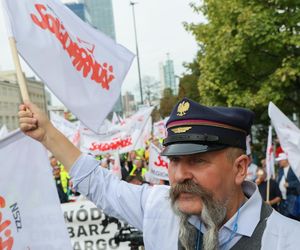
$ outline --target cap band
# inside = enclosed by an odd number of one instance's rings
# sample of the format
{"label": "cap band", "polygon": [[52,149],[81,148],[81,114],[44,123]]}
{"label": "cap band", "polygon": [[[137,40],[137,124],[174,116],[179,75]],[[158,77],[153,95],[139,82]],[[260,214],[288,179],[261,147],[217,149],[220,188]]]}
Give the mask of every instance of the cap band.
{"label": "cap band", "polygon": [[246,148],[245,143],[246,142],[242,142],[239,138],[235,139],[234,138],[223,135],[222,137],[216,136],[218,135],[200,134],[182,134],[178,135],[173,135],[169,136],[165,139],[164,140],[163,145],[166,146],[170,145],[174,143],[185,143],[206,144],[217,144],[226,145],[234,147],[237,147],[245,149]]}
{"label": "cap band", "polygon": [[244,130],[227,124],[212,121],[204,120],[194,120],[188,119],[190,120],[179,120],[171,122],[167,125],[167,127],[168,129],[176,126],[187,126],[192,125],[207,126],[223,128],[238,131],[246,134],[248,133]]}

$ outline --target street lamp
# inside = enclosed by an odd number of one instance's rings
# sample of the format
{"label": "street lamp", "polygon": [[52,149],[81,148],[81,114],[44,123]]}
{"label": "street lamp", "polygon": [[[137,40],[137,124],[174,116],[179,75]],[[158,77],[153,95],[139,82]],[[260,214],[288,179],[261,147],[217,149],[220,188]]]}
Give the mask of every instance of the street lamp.
{"label": "street lamp", "polygon": [[144,104],[143,100],[142,85],[141,74],[140,67],[139,54],[137,38],[136,24],[135,17],[134,5],[137,3],[135,2],[130,1],[130,4],[132,7],[133,20],[135,36],[136,50],[137,62],[138,70],[139,84],[140,90],[141,104]]}

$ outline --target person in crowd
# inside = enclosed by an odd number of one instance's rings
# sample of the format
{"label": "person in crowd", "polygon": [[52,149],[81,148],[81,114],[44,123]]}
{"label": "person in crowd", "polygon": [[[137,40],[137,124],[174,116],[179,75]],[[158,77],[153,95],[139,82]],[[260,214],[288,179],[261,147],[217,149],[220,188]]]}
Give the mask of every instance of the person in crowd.
{"label": "person in crowd", "polygon": [[250,132],[254,114],[249,110],[240,108],[212,107],[203,106],[184,97],[174,108],[167,123],[168,136],[164,141],[164,148],[162,155],[168,156],[170,161],[168,170],[170,182],[170,186],[160,185],[153,186],[145,185],[131,185],[116,178],[107,170],[99,167],[99,162],[92,157],[82,153],[55,128],[44,114],[34,105],[28,102],[24,105],[20,105],[19,119],[21,131],[39,141],[61,161],[66,168],[71,168],[70,172],[75,188],[85,195],[107,214],[126,221],[143,232],[145,249],[150,250],[162,249],[166,250],[187,249],[222,250],[233,249],[270,249],[298,249],[300,244],[300,223],[283,216],[274,210],[267,204],[263,202],[256,184],[252,182],[245,181],[249,159],[245,153],[246,145],[246,137]]}
{"label": "person in crowd", "polygon": [[52,166],[52,171],[54,178],[58,194],[60,202],[60,203],[64,203],[68,202],[68,197],[67,193],[64,192],[61,179],[61,171],[59,166],[54,166],[53,168]]}
{"label": "person in crowd", "polygon": [[70,177],[68,173],[65,169],[63,165],[52,155],[50,158],[50,164],[52,168],[57,167],[59,167],[60,171],[59,170],[60,176],[60,180],[63,190],[64,194],[65,193],[68,197],[70,192],[69,185]]}
{"label": "person in crowd", "polygon": [[[270,205],[276,210],[278,210],[278,206],[281,200],[281,193],[278,185],[277,182],[270,178],[269,183],[269,189],[268,187],[267,174],[264,168],[260,167],[258,167],[256,172],[256,176],[257,176],[255,181],[258,187],[260,193],[264,201],[265,201]],[[267,192],[269,192],[269,195],[267,195]],[[267,199],[268,196],[268,201]]]}
{"label": "person in crowd", "polygon": [[295,209],[297,198],[300,194],[300,184],[299,180],[290,166],[287,156],[285,152],[281,152],[283,153],[279,153],[279,156],[275,159],[278,163],[280,168],[279,169],[277,181],[278,181],[280,190],[282,194],[283,199],[280,205],[280,212],[284,215],[290,218],[297,219],[295,220],[300,220],[300,211],[295,211]]}
{"label": "person in crowd", "polygon": [[131,175],[127,177],[126,180],[127,182],[133,184],[137,185],[141,185],[145,183],[144,182],[143,178],[139,175]]}
{"label": "person in crowd", "polygon": [[126,181],[126,180],[129,175],[129,169],[128,165],[127,158],[126,154],[122,154],[120,158],[121,170],[122,180]]}
{"label": "person in crowd", "polygon": [[144,162],[139,156],[137,156],[134,161],[133,167],[130,173],[130,176],[136,175],[140,175],[138,176],[144,177],[147,172],[147,168],[145,167]]}

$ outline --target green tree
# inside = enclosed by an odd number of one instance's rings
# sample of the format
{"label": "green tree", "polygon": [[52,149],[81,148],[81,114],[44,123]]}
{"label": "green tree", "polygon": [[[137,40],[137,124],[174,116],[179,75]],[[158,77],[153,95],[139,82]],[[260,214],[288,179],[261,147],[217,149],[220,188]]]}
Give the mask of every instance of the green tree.
{"label": "green tree", "polygon": [[180,100],[184,97],[187,97],[195,101],[199,101],[200,100],[200,96],[199,89],[197,84],[199,80],[200,75],[200,71],[198,59],[197,57],[193,62],[188,64],[184,64],[186,71],[180,79],[179,86],[178,96],[178,100]]}
{"label": "green tree", "polygon": [[270,122],[267,115],[267,104],[272,101],[282,109],[284,113],[289,115],[294,112],[299,114],[300,100],[300,9],[299,0],[269,0],[265,1],[257,0],[203,0],[203,4],[199,6],[193,5],[194,11],[203,13],[207,19],[207,23],[197,24],[187,24],[186,28],[195,35],[197,42],[201,45],[199,61],[201,75],[198,82],[200,91],[201,102],[210,105],[223,105],[249,107],[257,113],[257,122],[262,123]]}
{"label": "green tree", "polygon": [[177,96],[174,95],[171,88],[167,88],[163,90],[163,95],[160,101],[160,107],[159,112],[161,116],[161,117],[165,117],[169,116],[173,108],[177,102]]}

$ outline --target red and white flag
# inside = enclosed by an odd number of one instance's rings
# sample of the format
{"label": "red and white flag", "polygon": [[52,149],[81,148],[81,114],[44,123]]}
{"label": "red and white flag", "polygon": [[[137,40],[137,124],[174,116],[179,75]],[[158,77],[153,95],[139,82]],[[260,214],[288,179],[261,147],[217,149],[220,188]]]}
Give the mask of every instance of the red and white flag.
{"label": "red and white flag", "polygon": [[270,101],[268,110],[269,116],[275,129],[280,142],[280,144],[284,152],[287,154],[288,160],[296,176],[300,179],[300,129],[271,102]]}
{"label": "red and white flag", "polygon": [[168,174],[168,170],[169,162],[168,158],[160,155],[161,150],[151,143],[150,145],[149,162],[149,172],[155,177],[162,180],[169,180]]}
{"label": "red and white flag", "polygon": [[88,127],[93,131],[98,132],[102,122],[110,111],[120,95],[121,85],[128,71],[134,56],[130,51],[99,31],[84,22],[58,0],[28,0],[24,1],[12,0],[2,0],[4,8],[8,18],[6,18],[10,23],[8,28],[11,32],[16,41],[18,52],[34,71],[47,85],[51,90],[69,110],[73,113]]}
{"label": "red and white flag", "polygon": [[25,135],[19,130],[10,134],[2,140],[0,140],[0,157],[1,161],[0,170],[0,250],[27,249],[48,249],[59,250],[63,249],[70,250],[72,249],[60,204],[56,187],[53,178],[46,149],[38,142]]}
{"label": "red and white flag", "polygon": [[275,176],[275,171],[274,166],[275,160],[274,153],[274,149],[272,141],[272,126],[269,126],[268,135],[267,147],[266,154],[266,165],[267,179],[269,179]]}

